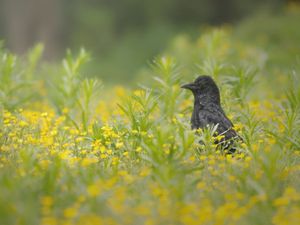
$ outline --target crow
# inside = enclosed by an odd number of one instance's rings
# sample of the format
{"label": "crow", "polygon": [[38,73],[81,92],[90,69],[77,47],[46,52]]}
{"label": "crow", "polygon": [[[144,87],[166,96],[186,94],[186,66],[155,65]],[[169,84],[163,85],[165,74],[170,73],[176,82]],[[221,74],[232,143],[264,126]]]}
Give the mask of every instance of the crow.
{"label": "crow", "polygon": [[181,86],[181,88],[191,90],[194,96],[194,107],[191,119],[191,123],[192,129],[206,128],[208,126],[217,126],[216,132],[213,136],[221,135],[224,137],[214,142],[216,144],[229,152],[227,153],[234,153],[236,149],[233,145],[235,140],[240,138],[234,129],[232,123],[225,114],[221,106],[220,99],[220,95],[219,88],[211,77],[206,75],[200,75],[194,82],[187,84]]}

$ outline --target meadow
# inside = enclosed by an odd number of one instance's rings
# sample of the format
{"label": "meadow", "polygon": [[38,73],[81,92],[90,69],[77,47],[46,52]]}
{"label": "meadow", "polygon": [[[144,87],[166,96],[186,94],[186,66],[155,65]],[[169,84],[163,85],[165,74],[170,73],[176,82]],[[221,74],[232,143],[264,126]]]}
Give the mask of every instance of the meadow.
{"label": "meadow", "polygon": [[[141,71],[141,82],[133,88],[122,86],[107,86],[97,78],[87,78],[82,69],[88,63],[89,55],[83,48],[77,53],[68,51],[61,63],[54,66],[45,66],[40,62],[43,46],[38,45],[23,56],[17,56],[2,47],[0,53],[0,224],[85,225],[141,224],[148,225],[160,224],[257,225],[300,225],[300,68],[298,38],[286,37],[289,32],[299,32],[287,27],[296,22],[300,12],[290,9],[284,16],[271,19],[281,26],[277,30],[271,25],[266,25],[269,36],[262,32],[257,39],[251,39],[251,33],[259,33],[258,28],[251,31],[252,27],[260,27],[256,20],[246,22],[239,27],[207,28],[195,41],[183,35],[176,36],[168,49],[149,63],[149,69]],[[192,95],[179,86],[192,80],[199,74],[210,74],[220,86],[222,105],[244,142],[239,145],[237,153],[229,156],[214,147],[213,127],[195,132],[190,129],[190,119],[193,103]],[[242,38],[239,31],[250,35]]]}

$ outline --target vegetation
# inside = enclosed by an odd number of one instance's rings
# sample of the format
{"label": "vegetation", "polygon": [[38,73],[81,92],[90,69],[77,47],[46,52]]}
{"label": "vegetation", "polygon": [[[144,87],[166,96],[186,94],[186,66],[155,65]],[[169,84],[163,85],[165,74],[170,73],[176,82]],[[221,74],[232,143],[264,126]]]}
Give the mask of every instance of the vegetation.
{"label": "vegetation", "polygon": [[[295,0],[192,0],[188,2],[180,0],[121,0],[83,0],[73,0],[71,5],[69,0],[39,0],[38,5],[36,0],[21,1],[17,0],[0,0],[0,38],[4,38],[7,47],[17,53],[22,54],[37,42],[41,42],[45,45],[44,58],[58,61],[65,54],[65,47],[78,50],[82,46],[88,49],[93,55],[87,71],[87,75],[99,77],[106,83],[119,84],[134,82],[140,69],[146,66],[146,62],[154,57],[167,47],[174,36],[179,33],[189,33],[193,38],[197,38],[202,27],[209,24],[218,25],[237,22],[261,11],[267,11],[276,15],[281,14],[281,7]],[[260,25],[262,21],[254,25]]]}
{"label": "vegetation", "polygon": [[[69,51],[59,68],[40,67],[39,59],[43,48],[38,45],[23,57],[18,57],[2,48],[0,55],[0,200],[0,224],[146,224],[255,224],[300,225],[300,141],[300,65],[294,57],[292,61],[282,60],[280,65],[271,60],[276,48],[261,48],[256,43],[237,38],[231,27],[208,29],[194,42],[183,36],[176,37],[170,49],[151,63],[151,70],[143,71],[144,80],[138,89],[130,90],[121,86],[107,87],[96,79],[88,79],[80,73],[81,69],[90,58],[85,49],[76,54]],[[215,150],[212,137],[213,127],[195,132],[191,130],[189,122],[192,106],[192,95],[180,89],[180,85],[193,79],[198,74],[210,74],[220,85],[223,106],[244,141],[233,156]],[[285,32],[279,32],[277,36],[283,39]],[[270,40],[268,46],[279,44]],[[280,53],[285,55],[285,48]]]}

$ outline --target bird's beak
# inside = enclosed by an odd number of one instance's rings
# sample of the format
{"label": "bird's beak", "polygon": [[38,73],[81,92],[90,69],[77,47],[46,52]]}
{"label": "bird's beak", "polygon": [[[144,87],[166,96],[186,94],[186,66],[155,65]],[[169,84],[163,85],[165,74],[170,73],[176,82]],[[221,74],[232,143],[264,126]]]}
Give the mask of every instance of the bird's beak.
{"label": "bird's beak", "polygon": [[196,87],[194,83],[188,83],[190,84],[185,84],[180,87],[184,89],[194,90]]}

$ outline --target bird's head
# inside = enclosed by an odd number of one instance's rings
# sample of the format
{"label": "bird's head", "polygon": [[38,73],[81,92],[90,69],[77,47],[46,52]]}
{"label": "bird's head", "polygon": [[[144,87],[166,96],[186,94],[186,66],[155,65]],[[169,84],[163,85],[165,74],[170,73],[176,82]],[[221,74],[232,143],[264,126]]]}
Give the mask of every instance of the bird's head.
{"label": "bird's head", "polygon": [[201,96],[205,96],[213,101],[217,101],[219,104],[220,100],[220,97],[219,90],[216,84],[213,79],[209,76],[205,75],[202,75],[197,78],[196,79],[194,82],[183,85],[180,87],[186,89],[191,90],[195,97]]}

